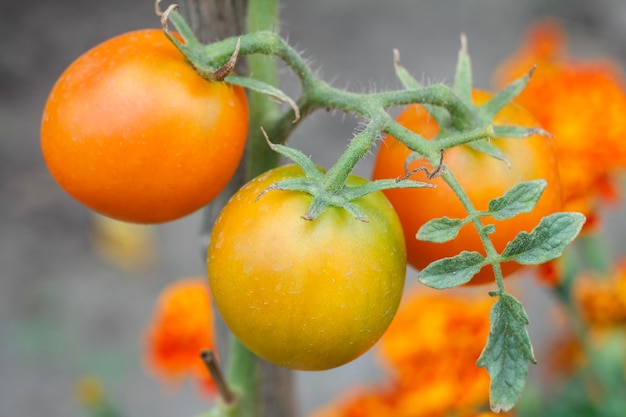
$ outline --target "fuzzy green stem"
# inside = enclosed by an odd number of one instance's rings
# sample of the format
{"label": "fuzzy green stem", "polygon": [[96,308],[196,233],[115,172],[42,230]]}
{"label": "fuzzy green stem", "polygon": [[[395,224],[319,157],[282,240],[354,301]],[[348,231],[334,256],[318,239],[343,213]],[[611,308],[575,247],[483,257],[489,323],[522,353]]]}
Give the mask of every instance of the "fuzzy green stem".
{"label": "fuzzy green stem", "polygon": [[[257,356],[247,349],[234,335],[230,334],[227,380],[235,393],[237,400],[234,406],[225,408],[227,415],[234,417],[257,417],[262,414],[259,405],[259,392],[260,370]],[[251,128],[248,139],[246,178],[250,179],[265,171],[278,165],[279,156],[268,147],[259,127],[279,113],[278,105],[261,94],[251,92],[249,97],[250,109],[250,117],[249,124]],[[246,25],[249,33],[265,30],[277,30],[278,0],[250,0],[248,4],[248,11]],[[260,80],[272,85],[277,85],[277,66],[274,57],[257,55],[248,57],[248,71],[256,76]]]}
{"label": "fuzzy green stem", "polygon": [[[262,173],[277,166],[279,161],[279,156],[268,147],[260,128],[272,119],[277,117],[279,113],[279,108],[277,103],[271,100],[265,95],[255,92],[250,92],[249,98],[250,108],[250,130],[248,139],[249,153],[247,172],[248,180]],[[278,0],[250,0],[248,5],[247,24],[247,33],[254,33],[262,31],[276,32],[278,28]],[[278,85],[278,76],[277,65],[275,57],[255,54],[247,57],[249,71],[258,80],[274,86]]]}
{"label": "fuzzy green stem", "polygon": [[[487,259],[494,259],[499,256],[491,240],[484,230],[484,226],[480,217],[480,214],[473,204],[464,190],[452,173],[448,171],[443,171],[442,177],[455,193],[463,205],[479,235],[486,252]],[[498,296],[506,294],[502,270],[500,262],[491,262],[493,269],[497,287],[497,292]],[[436,164],[439,160],[430,160],[430,164]]]}
{"label": "fuzzy green stem", "polygon": [[229,417],[258,417],[257,393],[258,385],[258,368],[257,357],[251,352],[234,336],[230,333],[228,363],[228,371],[227,380],[236,397],[236,402],[233,406],[227,407],[224,410]]}
{"label": "fuzzy green stem", "polygon": [[353,170],[356,165],[370,150],[380,130],[380,123],[372,122],[360,133],[355,136],[351,141],[347,149],[329,171],[324,176],[322,180],[322,188],[331,193],[340,191],[344,186],[346,180]]}
{"label": "fuzzy green stem", "polygon": [[435,142],[434,140],[428,143],[438,149],[448,149],[456,146],[463,145],[479,140],[492,139],[494,138],[494,130],[492,125],[490,125],[485,128],[476,129],[461,133],[457,135],[438,138]]}

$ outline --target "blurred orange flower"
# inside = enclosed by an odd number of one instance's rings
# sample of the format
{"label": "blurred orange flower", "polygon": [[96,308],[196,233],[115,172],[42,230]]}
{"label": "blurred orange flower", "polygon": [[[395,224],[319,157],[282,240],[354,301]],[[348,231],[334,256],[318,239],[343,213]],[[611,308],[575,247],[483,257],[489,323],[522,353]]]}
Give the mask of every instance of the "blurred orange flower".
{"label": "blurred orange flower", "polygon": [[391,325],[381,340],[379,352],[384,362],[392,371],[390,383],[384,387],[355,392],[314,415],[316,417],[437,417],[451,415],[462,417],[486,417],[494,414],[485,410],[489,401],[489,376],[485,369],[476,367],[476,362],[486,341],[489,331],[489,315],[493,300],[488,297],[472,299],[466,296],[461,297],[421,290],[407,295]]}
{"label": "blurred orange flower", "polygon": [[573,295],[581,315],[585,321],[591,325],[591,327],[600,330],[610,327],[626,327],[626,261],[617,264],[612,272],[609,276],[598,276],[590,272],[584,274],[576,278],[573,287]]}
{"label": "blurred orange flower", "polygon": [[212,310],[208,286],[205,278],[188,278],[175,283],[165,288],[158,299],[154,313],[146,331],[147,362],[148,368],[164,380],[177,381],[186,376],[191,376],[197,379],[205,390],[212,393],[215,389],[209,373],[200,356],[202,350],[215,348]]}
{"label": "blurred orange flower", "polygon": [[[533,66],[538,65],[531,82],[516,100],[534,115],[546,130],[554,136],[553,142],[556,151],[567,210],[580,211],[592,218],[599,199],[615,199],[617,192],[612,180],[615,172],[626,167],[626,120],[626,91],[623,77],[617,65],[608,60],[573,60],[567,56],[565,34],[558,22],[546,20],[531,26],[519,50],[501,64],[494,77],[495,85],[500,87],[529,71]],[[587,227],[597,222],[588,222]]]}

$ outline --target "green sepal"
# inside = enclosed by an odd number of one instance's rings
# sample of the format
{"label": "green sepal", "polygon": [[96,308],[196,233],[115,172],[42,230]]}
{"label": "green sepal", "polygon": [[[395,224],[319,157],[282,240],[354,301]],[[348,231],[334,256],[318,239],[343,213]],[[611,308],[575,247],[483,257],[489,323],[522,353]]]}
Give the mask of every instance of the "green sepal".
{"label": "green sepal", "polygon": [[454,79],[453,90],[462,102],[468,106],[472,107],[474,106],[472,98],[472,75],[471,60],[467,48],[467,39],[465,34],[461,34],[461,47],[459,51],[457,65]]}
{"label": "green sepal", "polygon": [[432,184],[406,179],[385,179],[370,181],[358,186],[345,186],[338,192],[330,192],[323,189],[321,181],[325,173],[323,169],[315,164],[310,158],[298,150],[284,145],[272,143],[266,135],[265,137],[269,147],[276,152],[296,163],[303,171],[306,176],[299,178],[292,178],[276,182],[262,192],[256,199],[260,199],[265,193],[276,190],[286,190],[306,192],[312,196],[313,200],[307,211],[302,217],[306,220],[314,220],[320,216],[326,208],[331,206],[344,208],[359,221],[368,222],[367,218],[360,208],[352,201],[371,193],[394,188],[434,188]]}
{"label": "green sepal", "polygon": [[318,166],[307,156],[298,150],[284,145],[272,143],[266,134],[265,138],[268,145],[272,150],[287,158],[297,164],[303,171],[306,177],[312,179],[320,178],[325,172]]}
{"label": "green sepal", "polygon": [[287,104],[291,107],[294,112],[294,122],[298,121],[300,117],[300,111],[295,101],[289,97],[286,93],[270,84],[249,77],[239,76],[234,74],[230,74],[225,79],[225,81],[231,84],[238,85],[249,90],[265,95],[271,98]]}
{"label": "green sepal", "polygon": [[398,180],[394,179],[379,179],[381,180],[370,181],[362,185],[356,186],[346,186],[344,190],[344,194],[350,201],[374,192],[391,189],[410,188],[434,188],[434,185],[418,181],[407,179],[402,179]]}
{"label": "green sepal", "polygon": [[[394,56],[394,66],[396,75],[405,89],[408,90],[416,90],[423,88],[422,84],[413,77],[405,67],[400,64],[399,55],[396,49]],[[426,110],[428,111],[439,126],[445,126],[449,124],[450,116],[447,110],[443,107],[428,105],[423,105]]]}
{"label": "green sepal", "polygon": [[536,180],[521,182],[510,188],[503,196],[494,199],[489,202],[488,210],[485,214],[493,217],[498,220],[502,220],[514,217],[519,214],[532,211],[547,186],[547,181],[542,180]]}
{"label": "green sepal", "polygon": [[477,366],[486,368],[491,378],[490,389],[490,406],[493,412],[508,411],[516,404],[522,393],[527,378],[529,362],[536,363],[528,332],[526,327],[529,323],[527,315],[521,303],[514,297],[508,294],[501,294],[491,310],[490,317],[490,331],[487,342],[477,362]]}
{"label": "green sepal", "polygon": [[479,112],[486,119],[491,120],[507,105],[513,101],[523,90],[529,83],[535,69],[534,67],[523,76],[512,82],[498,92],[487,102],[481,106],[479,106]]}
{"label": "green sepal", "polygon": [[455,219],[447,217],[441,217],[443,218],[432,219],[421,226],[416,235],[416,239],[429,242],[440,243],[446,242],[455,238],[458,234],[460,230],[467,222],[461,219]]}
{"label": "green sepal", "polygon": [[162,18],[163,30],[164,34],[172,43],[185,57],[190,64],[203,76],[213,73],[221,66],[216,63],[207,62],[206,58],[203,53],[202,43],[196,37],[182,15],[177,10],[173,10],[167,15],[167,19],[171,22],[183,41],[182,42],[167,29],[167,24]]}
{"label": "green sepal", "polygon": [[571,212],[560,212],[544,217],[540,222],[530,233],[523,231],[519,233],[512,241],[508,243],[501,255],[503,261],[513,260],[524,265],[534,265],[544,263],[553,259],[560,257],[566,247],[579,233],[586,219],[583,214]]}
{"label": "green sepal", "polygon": [[[330,193],[322,190],[317,180],[312,183],[309,188],[305,190],[305,184],[299,185],[292,189],[299,189],[307,192],[313,196],[313,201],[307,212],[303,218],[307,220],[315,220],[328,206],[342,207],[345,209],[359,221],[368,222],[367,218],[358,206],[351,202],[368,194],[388,189],[403,188],[435,188],[432,184],[406,179],[401,180],[387,179],[380,179],[382,180],[371,181],[358,186],[346,186],[338,193]],[[282,182],[278,182],[277,186],[282,188]]]}
{"label": "green sepal", "polygon": [[508,168],[512,168],[510,162],[504,153],[502,153],[500,149],[488,141],[486,140],[479,140],[466,144],[471,148],[476,151],[483,153],[494,158],[504,162]]}
{"label": "green sepal", "polygon": [[165,34],[172,43],[180,49],[191,50],[196,48],[193,47],[200,45],[201,43],[196,37],[193,31],[184,18],[177,10],[172,10],[167,17],[171,21],[179,35],[183,38],[183,42],[180,42],[178,38],[172,35],[172,34],[167,28],[166,22],[162,22]]}
{"label": "green sepal", "polygon": [[425,285],[435,289],[446,289],[455,287],[469,282],[487,263],[485,259],[480,253],[464,251],[453,257],[440,259],[430,264],[419,272],[418,277],[419,281]]}
{"label": "green sepal", "polygon": [[497,138],[524,139],[534,135],[540,135],[549,138],[553,136],[546,131],[540,128],[532,127],[510,126],[498,125],[494,127],[494,137]]}

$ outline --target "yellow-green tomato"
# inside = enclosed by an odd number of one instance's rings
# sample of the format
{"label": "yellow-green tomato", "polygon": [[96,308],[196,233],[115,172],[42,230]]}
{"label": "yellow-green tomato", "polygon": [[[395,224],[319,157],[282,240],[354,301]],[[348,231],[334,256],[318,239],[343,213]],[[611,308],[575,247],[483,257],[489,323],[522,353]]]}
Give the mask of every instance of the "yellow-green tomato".
{"label": "yellow-green tomato", "polygon": [[[226,324],[240,341],[255,354],[275,364],[299,370],[321,370],[333,368],[349,362],[367,351],[383,334],[395,314],[402,294],[406,267],[406,253],[402,227],[392,206],[381,192],[372,193],[354,201],[367,217],[368,222],[358,221],[343,208],[329,207],[315,221],[307,221],[302,218],[313,198],[305,192],[275,190],[258,197],[266,188],[280,180],[303,176],[302,170],[293,164],[271,170],[250,181],[231,198],[215,223],[208,252],[208,275],[214,301]],[[363,184],[365,179],[350,176],[347,185]]]}

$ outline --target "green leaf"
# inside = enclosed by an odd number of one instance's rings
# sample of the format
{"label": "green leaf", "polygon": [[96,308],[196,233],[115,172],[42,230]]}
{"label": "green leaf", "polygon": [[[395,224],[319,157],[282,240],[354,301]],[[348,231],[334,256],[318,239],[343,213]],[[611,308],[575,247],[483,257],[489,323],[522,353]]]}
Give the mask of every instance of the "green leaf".
{"label": "green leaf", "polygon": [[585,221],[585,216],[579,213],[567,212],[560,212],[544,217],[539,224],[529,233],[522,231],[512,241],[508,243],[501,255],[506,260],[513,260],[521,264],[530,265],[540,264],[561,256],[564,249],[579,233]]}
{"label": "green leaf", "polygon": [[514,297],[508,294],[502,294],[492,308],[490,315],[490,331],[486,345],[477,362],[477,366],[486,368],[491,378],[490,389],[490,407],[494,412],[509,411],[519,399],[524,387],[528,372],[528,362],[536,363],[531,343],[526,327],[530,323],[521,303]]}
{"label": "green leaf", "polygon": [[494,158],[502,161],[506,164],[508,168],[511,168],[511,165],[508,159],[500,150],[500,149],[488,141],[486,140],[477,140],[466,145],[477,151],[485,154]]}
{"label": "green leaf", "polygon": [[442,243],[454,239],[465,222],[460,219],[454,219],[447,217],[443,217],[441,218],[433,219],[422,225],[416,235],[416,239],[431,242]]}
{"label": "green leaf", "polygon": [[225,81],[231,84],[238,85],[245,88],[265,95],[269,97],[288,104],[293,110],[295,115],[293,121],[294,123],[300,119],[300,112],[298,107],[294,100],[289,97],[289,96],[279,89],[270,84],[251,78],[231,74],[226,77]]}
{"label": "green leaf", "polygon": [[511,218],[519,214],[532,211],[547,185],[547,181],[543,180],[535,180],[519,183],[511,188],[501,197],[494,199],[489,202],[489,211],[487,214],[493,216],[495,219],[500,220]]}
{"label": "green leaf", "polygon": [[421,283],[435,289],[443,289],[452,288],[469,282],[473,276],[477,274],[486,264],[485,258],[478,252],[472,252],[464,251],[458,255],[453,257],[441,259],[430,264],[419,272],[418,278]]}

